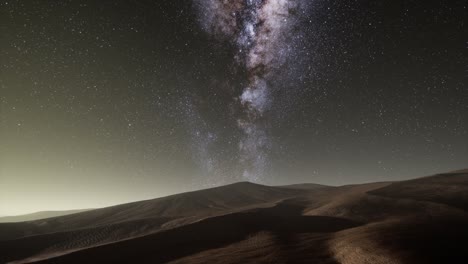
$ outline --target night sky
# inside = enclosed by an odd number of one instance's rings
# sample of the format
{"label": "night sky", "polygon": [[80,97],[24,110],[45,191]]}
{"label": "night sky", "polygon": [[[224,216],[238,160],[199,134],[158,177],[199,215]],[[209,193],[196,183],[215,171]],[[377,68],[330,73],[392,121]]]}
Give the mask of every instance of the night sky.
{"label": "night sky", "polygon": [[18,214],[35,211],[98,207],[242,181],[274,185],[308,182],[334,185],[406,179],[468,167],[468,34],[467,2],[463,0],[416,1],[380,0],[369,1],[287,0],[169,0],[85,1],[7,0],[0,3],[0,215]]}

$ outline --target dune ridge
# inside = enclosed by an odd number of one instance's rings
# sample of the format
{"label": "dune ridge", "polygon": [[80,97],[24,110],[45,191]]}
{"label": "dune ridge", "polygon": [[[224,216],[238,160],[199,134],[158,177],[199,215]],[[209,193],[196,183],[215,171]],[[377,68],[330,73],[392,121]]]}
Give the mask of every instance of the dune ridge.
{"label": "dune ridge", "polygon": [[311,184],[304,184],[274,187],[244,182],[208,189],[50,218],[19,223],[0,223],[0,263],[238,263],[341,263],[346,264],[369,263],[463,263],[468,261],[468,195],[468,169],[405,181],[362,184],[335,187]]}

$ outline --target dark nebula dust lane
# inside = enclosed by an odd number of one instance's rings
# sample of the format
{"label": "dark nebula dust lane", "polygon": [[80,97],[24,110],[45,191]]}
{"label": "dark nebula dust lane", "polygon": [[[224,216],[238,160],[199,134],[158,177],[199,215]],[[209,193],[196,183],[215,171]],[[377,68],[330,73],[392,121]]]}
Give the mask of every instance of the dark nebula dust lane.
{"label": "dark nebula dust lane", "polygon": [[[265,174],[269,161],[268,157],[272,142],[269,136],[269,132],[265,124],[272,121],[265,119],[264,114],[274,102],[271,96],[271,81],[276,69],[284,66],[286,59],[294,52],[293,37],[291,32],[300,18],[299,14],[307,11],[307,5],[306,1],[284,0],[253,0],[223,1],[195,0],[198,10],[202,27],[211,34],[222,39],[226,39],[235,45],[237,51],[234,59],[246,72],[247,85],[239,97],[234,99],[239,101],[242,108],[242,115],[237,119],[238,127],[242,130],[243,135],[239,143],[240,164],[244,167],[243,178],[252,181],[261,181]],[[299,30],[293,34],[302,34]]]}

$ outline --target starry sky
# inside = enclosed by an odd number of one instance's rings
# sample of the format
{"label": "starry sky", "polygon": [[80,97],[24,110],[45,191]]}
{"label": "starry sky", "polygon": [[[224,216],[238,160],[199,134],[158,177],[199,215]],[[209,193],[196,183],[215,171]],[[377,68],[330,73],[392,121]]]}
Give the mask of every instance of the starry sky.
{"label": "starry sky", "polygon": [[309,0],[180,0],[176,1],[128,0],[103,1],[67,0],[3,0],[0,4],[0,216],[38,211],[99,207],[247,180],[272,185],[309,182],[333,185],[406,179],[468,167],[468,57],[467,2],[463,0],[444,1],[400,0],[349,1]]}

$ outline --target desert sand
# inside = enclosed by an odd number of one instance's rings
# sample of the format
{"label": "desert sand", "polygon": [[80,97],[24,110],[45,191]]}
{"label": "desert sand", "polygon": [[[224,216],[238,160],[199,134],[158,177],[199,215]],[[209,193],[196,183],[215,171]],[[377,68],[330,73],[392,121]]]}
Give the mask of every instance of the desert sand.
{"label": "desert sand", "polygon": [[374,183],[334,187],[312,184],[304,184],[274,187],[244,182],[198,191],[49,218],[16,223],[0,223],[0,263],[294,263],[367,264],[432,263],[468,263],[468,169],[406,181]]}
{"label": "desert sand", "polygon": [[21,222],[36,220],[44,219],[54,217],[67,215],[86,211],[91,209],[78,209],[80,210],[76,210],[54,211],[41,211],[33,213],[15,216],[0,216],[0,223],[4,223]]}

